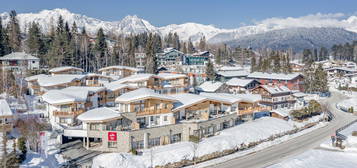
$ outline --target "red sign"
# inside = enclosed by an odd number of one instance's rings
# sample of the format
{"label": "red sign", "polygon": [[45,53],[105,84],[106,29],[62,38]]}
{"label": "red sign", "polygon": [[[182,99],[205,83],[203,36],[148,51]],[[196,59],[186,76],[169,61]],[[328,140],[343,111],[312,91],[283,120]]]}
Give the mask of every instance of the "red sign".
{"label": "red sign", "polygon": [[115,132],[108,132],[108,141],[117,141],[117,133]]}

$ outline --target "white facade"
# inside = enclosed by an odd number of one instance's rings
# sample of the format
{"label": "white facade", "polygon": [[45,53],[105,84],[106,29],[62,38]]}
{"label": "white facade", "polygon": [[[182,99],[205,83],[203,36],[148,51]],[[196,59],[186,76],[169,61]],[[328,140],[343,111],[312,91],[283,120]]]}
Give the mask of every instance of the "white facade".
{"label": "white facade", "polygon": [[1,63],[4,69],[16,71],[29,70],[35,70],[39,69],[40,65],[40,59],[29,54],[27,54],[23,52],[16,52],[4,56],[0,58]]}

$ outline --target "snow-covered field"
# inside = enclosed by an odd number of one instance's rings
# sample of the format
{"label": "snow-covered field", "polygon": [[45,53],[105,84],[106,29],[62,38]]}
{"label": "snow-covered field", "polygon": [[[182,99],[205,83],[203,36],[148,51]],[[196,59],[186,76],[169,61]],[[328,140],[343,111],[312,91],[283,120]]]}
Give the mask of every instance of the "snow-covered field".
{"label": "snow-covered field", "polygon": [[[280,134],[294,129],[303,126],[303,124],[290,121],[289,122],[275,118],[265,117],[257,120],[245,123],[222,131],[216,136],[204,139],[197,145],[191,142],[182,142],[169,145],[156,147],[148,150],[143,150],[143,154],[139,156],[133,155],[126,153],[109,153],[100,155],[93,159],[93,168],[105,167],[108,168],[133,167],[137,167],[141,168],[160,165],[164,165],[188,159],[188,160],[192,160],[193,156],[200,157],[209,154],[239,147],[243,144],[248,144],[252,142],[255,142],[266,139],[273,135]],[[262,149],[289,139],[295,136],[291,135],[280,138],[275,141],[267,142],[257,146],[257,149]],[[305,122],[306,123],[317,121],[323,115],[314,117],[310,120]],[[245,154],[249,153],[249,151],[237,152],[237,153]],[[324,126],[324,122],[323,124],[316,126],[317,127]]]}

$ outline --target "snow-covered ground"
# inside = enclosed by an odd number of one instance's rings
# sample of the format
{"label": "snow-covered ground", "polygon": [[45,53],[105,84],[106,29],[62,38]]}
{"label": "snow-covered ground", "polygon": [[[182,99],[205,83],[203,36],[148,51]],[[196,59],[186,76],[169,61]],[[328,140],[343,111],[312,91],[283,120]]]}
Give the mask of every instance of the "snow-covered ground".
{"label": "snow-covered ground", "polygon": [[[42,153],[40,152],[38,152],[28,151],[26,158],[26,160],[22,163],[20,167],[25,168],[31,167],[35,168],[40,167],[48,167],[52,168],[58,167],[62,164],[65,163],[65,159],[61,156],[63,155],[58,154],[59,150],[57,146],[58,142],[57,139],[51,139],[49,138],[47,142],[47,146],[42,149],[44,149]],[[46,133],[49,134],[49,132]]]}
{"label": "snow-covered ground", "polygon": [[[262,140],[267,139],[273,135],[280,134],[303,126],[304,124],[291,121],[287,121],[275,118],[268,117],[265,117],[249,122],[221,131],[219,135],[203,139],[198,145],[191,142],[182,142],[163,146],[155,147],[151,149],[144,150],[142,155],[138,156],[126,153],[111,153],[99,155],[93,159],[93,168],[105,167],[108,168],[133,167],[137,167],[141,168],[160,165],[164,165],[188,159],[188,160],[192,160],[193,156],[200,157],[209,154],[239,147],[243,144],[247,145],[252,142],[256,142]],[[286,136],[272,141],[260,144],[253,149],[257,150],[261,149],[280,143],[289,139],[307,132],[310,129],[292,135]],[[303,122],[306,123],[313,122],[319,120],[323,115],[312,117],[309,121]],[[243,152],[238,152],[232,155],[227,155],[230,156],[243,155],[253,151],[251,149]],[[320,127],[326,125],[323,123],[318,125],[314,128]],[[220,162],[216,160],[215,163]]]}

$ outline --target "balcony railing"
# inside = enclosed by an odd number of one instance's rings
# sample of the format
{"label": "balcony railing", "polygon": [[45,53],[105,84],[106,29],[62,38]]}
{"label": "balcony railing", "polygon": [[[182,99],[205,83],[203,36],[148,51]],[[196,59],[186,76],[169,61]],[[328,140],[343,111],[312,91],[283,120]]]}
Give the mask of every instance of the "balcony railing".
{"label": "balcony railing", "polygon": [[238,115],[252,114],[258,112],[268,111],[272,109],[269,107],[248,107],[250,108],[239,109],[239,113]]}
{"label": "balcony railing", "polygon": [[168,109],[152,109],[154,110],[150,109],[146,109],[142,111],[138,111],[137,114],[139,116],[148,115],[159,114],[168,113],[171,111]]}
{"label": "balcony railing", "polygon": [[83,109],[79,109],[81,110],[67,112],[61,111],[54,111],[53,114],[55,116],[77,116],[85,111]]}

